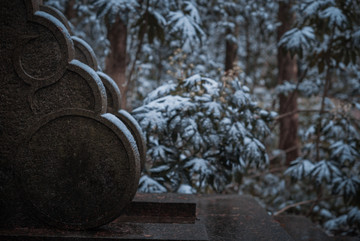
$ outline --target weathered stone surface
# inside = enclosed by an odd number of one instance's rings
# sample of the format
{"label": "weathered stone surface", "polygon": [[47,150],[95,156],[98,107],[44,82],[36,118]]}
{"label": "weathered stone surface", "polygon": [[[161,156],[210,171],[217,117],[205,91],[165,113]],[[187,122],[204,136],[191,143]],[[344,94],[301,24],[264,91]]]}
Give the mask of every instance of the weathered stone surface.
{"label": "weathered stone surface", "polygon": [[51,85],[36,89],[29,97],[29,104],[34,114],[41,115],[48,114],[60,109],[73,108],[91,110],[99,114],[106,112],[106,94],[105,89],[100,79],[97,75],[95,71],[90,68],[86,65],[76,60],[72,60],[69,64],[67,70],[59,81]]}
{"label": "weathered stone surface", "polygon": [[274,219],[279,222],[282,228],[284,228],[295,241],[332,241],[336,239],[332,237],[330,237],[317,227],[310,220],[303,216],[295,215],[278,215],[280,216],[275,216]]}
{"label": "weathered stone surface", "polygon": [[[140,155],[141,167],[143,168],[145,164],[146,158],[146,144],[144,135],[138,123],[128,112],[124,110],[120,110],[121,96],[120,90],[113,79],[111,77],[100,71],[97,72],[97,73],[105,87],[106,91],[107,99],[107,112],[111,113],[118,117],[128,128],[135,139],[137,144]],[[75,49],[75,58],[81,62],[86,64],[95,70],[97,70],[98,66],[95,54],[89,45],[84,41],[78,38],[73,36],[72,39],[74,43]]]}
{"label": "weathered stone surface", "polygon": [[121,93],[118,87],[113,79],[107,75],[101,72],[98,72],[98,76],[99,75],[105,87],[107,95],[107,107],[108,111],[118,117],[122,121],[123,121],[134,137],[136,141],[140,155],[141,167],[143,168],[145,164],[146,160],[146,143],[144,135],[140,126],[136,120],[125,110],[120,110],[121,97]]}
{"label": "weathered stone surface", "polygon": [[94,52],[90,46],[83,40],[77,37],[73,36],[71,37],[74,43],[75,51],[75,58],[83,63],[87,64],[89,66],[96,71],[98,70],[98,65],[96,57]]}
{"label": "weathered stone surface", "polygon": [[[0,240],[19,240],[23,241],[34,240],[47,240],[51,241],[74,240],[153,240],[209,240],[207,235],[206,226],[195,219],[196,211],[196,200],[195,196],[178,194],[145,194],[137,193],[133,202],[126,208],[126,212],[117,219],[110,223],[99,228],[85,231],[61,231],[56,229],[32,228],[0,229]],[[192,218],[192,222],[184,222],[180,217],[187,218]],[[154,220],[161,221],[155,224]]]}
{"label": "weathered stone surface", "polygon": [[115,116],[106,112],[107,108],[106,90],[97,73],[87,65],[74,59],[75,53],[73,41],[68,32],[63,20],[48,14],[52,11],[42,7],[42,12],[36,0],[14,0],[1,2],[1,51],[0,68],[1,72],[0,95],[0,227],[29,226],[43,226],[37,219],[62,228],[83,229],[96,227],[109,222],[118,216],[123,208],[131,201],[136,191],[140,173],[140,157],[136,142],[127,127]]}
{"label": "weathered stone surface", "polygon": [[31,129],[26,139],[18,151],[16,167],[16,174],[21,186],[21,190],[33,215],[37,216],[46,222],[58,227],[82,229],[101,225],[110,221],[119,216],[122,210],[131,200],[137,187],[140,173],[138,163],[134,162],[136,145],[134,141],[129,142],[127,135],[131,135],[124,125],[113,116],[109,118],[107,113],[99,117],[90,112],[75,110],[65,110],[47,116]]}
{"label": "weathered stone surface", "polygon": [[113,113],[120,109],[121,103],[121,94],[120,90],[114,80],[109,76],[102,72],[99,71],[97,72],[103,83],[105,87],[107,96],[107,107],[109,112]]}
{"label": "weathered stone surface", "polygon": [[167,224],[145,223],[116,223],[114,222],[99,229],[79,232],[77,231],[67,231],[43,229],[17,229],[4,231],[0,230],[0,239],[6,241],[31,241],[35,240],[48,241],[114,241],[125,240],[132,241],[139,240],[174,241],[209,241],[204,225],[200,224]]}
{"label": "weathered stone surface", "polygon": [[[196,215],[196,219],[193,224],[175,223],[147,223],[147,219],[138,219],[133,222],[131,220],[124,223],[121,216],[111,223],[95,230],[82,232],[73,231],[63,233],[55,230],[33,229],[0,230],[0,239],[5,236],[9,240],[41,240],[151,240],[188,240],[239,241],[243,240],[250,241],[264,240],[268,241],[272,240],[276,241],[287,240],[304,240],[309,241],[322,236],[308,235],[308,229],[310,226],[301,224],[296,228],[296,221],[292,226],[293,219],[286,219],[282,222],[275,221],[254,199],[248,196],[230,195],[201,195],[197,196],[173,194],[137,194],[134,200],[135,205],[129,207],[135,209],[127,211],[136,216],[137,209],[136,205],[142,203],[154,205],[153,213],[168,205],[173,206],[166,208],[169,212],[175,213],[176,206],[181,210],[186,210],[187,205],[197,202]],[[284,222],[286,226],[291,226],[296,229],[294,238],[290,237],[294,234],[290,229],[291,236],[286,232],[290,230],[284,227]],[[152,210],[143,210],[147,213],[151,213]],[[167,215],[159,211],[160,216]],[[192,213],[193,210],[189,212],[190,208],[186,213]]]}
{"label": "weathered stone surface", "polygon": [[127,111],[123,110],[117,110],[119,111],[112,113],[121,120],[126,126],[128,128],[135,139],[139,152],[140,158],[141,167],[143,168],[145,164],[146,160],[146,144],[144,135],[140,126],[133,116],[131,116]]}
{"label": "weathered stone surface", "polygon": [[[146,160],[146,143],[144,135],[140,126],[136,120],[125,110],[120,110],[121,102],[121,94],[120,90],[113,79],[111,77],[100,71],[96,71],[99,69],[96,56],[94,52],[90,46],[83,40],[77,37],[73,36],[71,38],[73,42],[75,51],[75,59],[87,65],[97,72],[97,74],[100,78],[105,87],[107,99],[107,112],[112,113],[122,121],[130,131],[134,138],[136,142],[140,155],[141,168],[143,168],[145,164]],[[68,22],[66,18],[62,13],[55,9],[51,7],[47,6],[40,6],[41,10],[51,14],[64,24],[70,33],[70,27]],[[41,98],[47,101],[46,98]],[[78,96],[81,98],[81,95]]]}
{"label": "weathered stone surface", "polygon": [[70,26],[69,22],[62,12],[61,12],[57,9],[50,6],[42,5],[40,5],[39,8],[40,10],[49,14],[57,18],[66,28],[68,32],[72,35],[71,27]]}
{"label": "weathered stone surface", "polygon": [[125,208],[123,213],[116,220],[116,222],[134,222],[161,223],[196,223],[196,203],[197,201],[194,195],[175,194],[171,193],[157,194],[137,193],[132,202]]}
{"label": "weathered stone surface", "polygon": [[235,240],[240,241],[242,240],[247,241],[255,240],[253,241],[291,241],[293,240],[283,228],[266,213],[266,212],[254,199],[249,196],[229,195],[202,195],[198,197],[198,211],[197,216],[201,223],[206,226],[209,240],[216,240],[231,241]]}

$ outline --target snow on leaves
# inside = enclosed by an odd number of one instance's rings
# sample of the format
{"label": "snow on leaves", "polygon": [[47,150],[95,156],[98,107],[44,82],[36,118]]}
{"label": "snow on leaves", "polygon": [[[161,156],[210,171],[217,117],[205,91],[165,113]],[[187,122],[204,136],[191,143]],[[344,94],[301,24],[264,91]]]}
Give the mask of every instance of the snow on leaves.
{"label": "snow on leaves", "polygon": [[343,176],[334,179],[334,192],[340,194],[341,194],[347,197],[355,197],[360,187],[360,178],[356,176],[349,177],[345,176]]}
{"label": "snow on leaves", "polygon": [[148,95],[144,101],[145,105],[146,104],[154,100],[159,96],[164,96],[171,92],[172,91],[174,91],[176,87],[176,84],[169,82],[171,83],[165,84],[157,88],[150,93]]}
{"label": "snow on leaves", "polygon": [[150,8],[149,11],[155,18],[157,22],[160,26],[165,27],[167,25],[167,21],[166,20],[160,12],[155,10],[156,9]]}
{"label": "snow on leaves", "polygon": [[345,16],[339,8],[332,6],[330,6],[319,13],[320,18],[328,19],[329,23],[329,25],[334,26],[341,29],[345,28],[348,23],[347,17]]}
{"label": "snow on leaves", "polygon": [[271,132],[267,124],[266,123],[263,119],[257,119],[255,124],[255,128],[254,129],[259,133],[259,137],[265,138],[267,136],[271,134]]}
{"label": "snow on leaves", "polygon": [[301,180],[302,178],[306,177],[310,174],[314,167],[314,164],[310,161],[300,157],[293,161],[292,160],[290,167],[286,170],[284,174],[286,175],[290,175],[293,178],[297,180]]}
{"label": "snow on leaves", "polygon": [[193,43],[197,43],[201,41],[201,39],[205,34],[200,26],[201,22],[200,16],[195,6],[189,1],[185,1],[183,4],[184,6],[182,10],[174,11],[170,12],[168,17],[169,25],[172,27],[171,32],[172,33],[180,36],[183,41],[183,50],[186,52],[190,52],[193,46]]}
{"label": "snow on leaves", "polygon": [[332,5],[334,4],[334,0],[315,0],[317,1],[311,0],[305,0],[304,2],[300,4],[300,9],[303,15],[304,14],[306,16],[311,16],[316,15],[319,10],[325,6]]}
{"label": "snow on leaves", "polygon": [[219,118],[221,117],[221,113],[223,113],[223,109],[221,104],[214,101],[205,103],[204,104],[203,106],[206,111],[206,115],[211,116],[213,116],[215,118]]}
{"label": "snow on leaves", "polygon": [[[171,191],[177,191],[184,184],[192,186],[198,192],[204,192],[206,187],[218,192],[224,189],[228,182],[232,180],[231,176],[235,170],[243,170],[252,166],[264,166],[268,161],[264,146],[258,138],[267,136],[268,130],[266,123],[271,119],[271,114],[257,107],[251,99],[247,88],[242,85],[239,79],[233,80],[233,83],[224,85],[219,81],[195,75],[186,79],[168,83],[152,92],[141,107],[134,110],[133,114],[143,128],[148,140],[148,153],[154,162],[148,172],[149,176]],[[174,180],[169,180],[169,174]]]}
{"label": "snow on leaves", "polygon": [[202,158],[193,158],[184,165],[184,168],[190,168],[190,172],[191,176],[196,173],[200,174],[201,176],[205,176],[210,175],[213,171],[208,161]]}
{"label": "snow on leaves", "polygon": [[[338,112],[333,108],[327,113],[323,113],[320,120],[318,115],[315,119],[318,124],[310,125],[307,131],[304,131],[303,138],[305,142],[303,146],[303,156],[292,162],[290,167],[286,170],[285,174],[289,175],[299,183],[306,190],[309,186],[317,195],[321,189],[322,196],[332,198],[331,200],[319,203],[322,213],[326,212],[330,215],[322,216],[325,228],[332,231],[347,230],[351,233],[351,228],[360,224],[360,222],[350,218],[349,209],[354,210],[358,202],[358,197],[360,189],[360,162],[358,161],[360,156],[360,142],[359,133],[357,130],[357,124],[353,122],[347,117],[347,113]],[[319,142],[317,146],[315,141],[318,137]],[[317,155],[320,161],[316,162]],[[316,184],[308,186],[309,183]]]}
{"label": "snow on leaves", "polygon": [[336,142],[330,146],[330,149],[332,149],[331,153],[332,157],[337,159],[340,160],[341,163],[346,163],[344,162],[349,161],[351,163],[353,163],[358,157],[359,159],[359,153],[355,145],[354,147],[354,143],[350,144],[346,143],[345,144],[343,140]]}
{"label": "snow on leaves", "polygon": [[324,225],[325,228],[332,231],[336,231],[341,230],[342,227],[346,227],[347,225],[351,227],[355,227],[358,225],[360,225],[360,211],[358,207],[351,207],[348,212],[338,217],[328,220]]}
{"label": "snow on leaves", "polygon": [[305,80],[301,83],[300,83],[298,88],[301,94],[307,97],[309,97],[318,93],[319,93],[320,90],[319,85],[317,80]]}
{"label": "snow on leaves", "polygon": [[[172,150],[163,145],[154,145],[154,147],[150,149],[148,153],[152,158],[154,160],[158,160],[165,159],[167,155],[167,153],[171,153]],[[150,170],[152,172],[159,172],[159,167],[157,167]],[[160,169],[163,170],[163,168]],[[162,167],[164,167],[163,165]]]}
{"label": "snow on leaves", "polygon": [[342,215],[338,217],[330,220],[325,223],[324,226],[326,229],[331,230],[336,230],[340,228],[341,226],[345,226],[347,223],[347,215]]}
{"label": "snow on leaves", "polygon": [[288,31],[282,36],[280,41],[279,42],[279,46],[280,46],[287,50],[294,56],[297,52],[301,58],[303,54],[303,51],[310,48],[315,40],[314,28],[307,26],[304,27],[300,29],[298,28],[294,28]]}
{"label": "snow on leaves", "polygon": [[296,88],[296,84],[288,82],[289,81],[284,81],[284,83],[277,85],[276,90],[275,90],[277,94],[283,94],[287,96],[288,94],[293,92]]}
{"label": "snow on leaves", "polygon": [[250,162],[256,164],[254,165],[258,166],[265,163],[266,165],[268,161],[266,154],[264,154],[265,150],[265,146],[259,141],[256,139],[246,137],[244,141],[245,147],[245,159],[249,160]]}
{"label": "snow on leaves", "polygon": [[358,207],[354,207],[349,211],[348,216],[348,220],[353,223],[357,223],[360,224],[360,209]]}
{"label": "snow on leaves", "polygon": [[[135,8],[139,6],[139,3],[135,0],[95,0],[93,4],[94,8],[98,9],[97,16],[101,18],[107,15],[110,17],[111,21],[115,21],[116,16],[122,17],[126,15],[127,13],[131,11],[135,11]],[[125,21],[126,23],[126,19],[122,19]]]}
{"label": "snow on leaves", "polygon": [[323,160],[317,163],[316,163],[313,169],[310,174],[311,174],[311,176],[316,182],[318,184],[322,183],[324,181],[328,183],[329,183],[333,181],[333,178],[335,178],[341,175],[341,173],[339,169],[336,165],[336,164],[330,161]]}
{"label": "snow on leaves", "polygon": [[301,1],[296,6],[299,11],[299,17],[296,26],[284,34],[279,43],[284,49],[289,51],[293,55],[297,54],[300,58],[304,58],[310,67],[317,66],[318,72],[323,73],[326,68],[332,68],[340,65],[347,66],[351,63],[356,65],[356,60],[360,50],[356,33],[358,30],[358,24],[353,23],[358,22],[354,16],[359,15],[356,9],[360,9],[358,1],[345,1],[323,0],[307,0]]}
{"label": "snow on leaves", "polygon": [[248,106],[251,102],[249,94],[243,92],[245,91],[242,90],[237,90],[234,94],[232,98],[233,98],[233,102],[240,108],[242,108]]}
{"label": "snow on leaves", "polygon": [[146,175],[144,175],[140,178],[139,185],[139,191],[142,192],[160,193],[167,192],[166,188],[159,183],[153,179]]}
{"label": "snow on leaves", "polygon": [[191,194],[196,193],[196,190],[189,185],[185,184],[181,184],[177,191],[178,193],[187,194]]}
{"label": "snow on leaves", "polygon": [[193,2],[187,1],[186,2],[185,0],[183,10],[184,8],[184,13],[188,14],[193,20],[195,22],[199,24],[201,24],[201,19],[198,11]]}

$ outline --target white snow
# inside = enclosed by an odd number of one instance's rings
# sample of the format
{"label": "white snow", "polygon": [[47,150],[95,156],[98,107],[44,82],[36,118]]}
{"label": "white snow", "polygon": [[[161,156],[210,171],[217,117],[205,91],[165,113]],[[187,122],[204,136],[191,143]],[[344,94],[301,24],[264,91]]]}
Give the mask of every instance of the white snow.
{"label": "white snow", "polygon": [[144,175],[140,178],[139,185],[139,189],[137,189],[141,192],[158,193],[162,193],[167,192],[166,188],[163,186],[158,182],[150,177],[146,175]]}
{"label": "white snow", "polygon": [[196,193],[196,190],[189,185],[185,184],[181,184],[178,190],[177,191],[178,193],[187,194],[192,194]]}

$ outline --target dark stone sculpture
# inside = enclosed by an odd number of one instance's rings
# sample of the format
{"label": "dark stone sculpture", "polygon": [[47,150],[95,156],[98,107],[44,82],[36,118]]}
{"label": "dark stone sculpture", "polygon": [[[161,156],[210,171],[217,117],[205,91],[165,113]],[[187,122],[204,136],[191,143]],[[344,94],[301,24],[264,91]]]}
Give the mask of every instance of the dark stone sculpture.
{"label": "dark stone sculpture", "polygon": [[[107,90],[97,72],[96,59],[90,49],[78,39],[70,36],[66,22],[59,14],[46,7],[40,7],[37,1],[23,0],[1,1],[1,42],[0,123],[0,226],[37,225],[32,216],[53,226],[69,229],[82,229],[93,228],[107,223],[119,216],[123,209],[134,197],[140,176],[139,131],[129,125],[128,121],[136,127],[137,123],[130,116],[120,119],[107,111]],[[140,145],[142,160],[144,160],[144,147]]]}
{"label": "dark stone sculpture", "polygon": [[[134,137],[139,151],[140,156],[141,166],[144,167],[146,159],[146,147],[145,138],[142,132],[141,128],[137,122],[128,112],[124,110],[120,110],[121,94],[120,90],[113,79],[111,77],[100,71],[97,71],[97,73],[103,83],[105,87],[107,98],[107,112],[114,114],[117,117],[127,126],[131,133]],[[95,54],[89,45],[83,40],[73,36],[72,39],[74,43],[75,51],[75,58],[86,64],[91,67],[95,70],[98,70],[98,66]]]}
{"label": "dark stone sculpture", "polygon": [[101,72],[97,72],[101,79],[105,87],[108,98],[108,111],[113,114],[121,120],[128,128],[135,139],[137,144],[140,156],[141,167],[143,168],[145,164],[146,160],[146,145],[145,138],[141,129],[141,128],[137,122],[128,112],[124,110],[120,110],[120,99],[121,99],[120,95],[120,91],[114,80],[107,75]]}
{"label": "dark stone sculpture", "polygon": [[86,64],[96,71],[98,70],[98,65],[97,60],[95,54],[90,46],[83,40],[77,37],[73,36],[71,37],[72,39],[74,44],[75,50],[75,59],[76,59]]}

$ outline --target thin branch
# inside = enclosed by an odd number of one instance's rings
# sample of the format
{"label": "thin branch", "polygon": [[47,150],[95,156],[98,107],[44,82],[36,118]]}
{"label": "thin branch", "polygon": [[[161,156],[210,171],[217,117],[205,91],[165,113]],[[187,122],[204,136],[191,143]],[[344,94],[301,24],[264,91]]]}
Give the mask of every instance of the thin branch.
{"label": "thin branch", "polygon": [[[135,70],[136,65],[136,61],[139,59],[139,55],[140,55],[143,44],[145,32],[144,32],[140,34],[140,37],[138,46],[133,63],[130,70],[128,77],[128,81],[126,82],[130,83],[132,78],[132,76]],[[149,0],[147,0],[145,12],[146,17],[149,10]],[[148,19],[145,19],[145,26],[142,30],[140,27],[140,31],[146,31],[146,30],[148,23]]]}
{"label": "thin branch", "polygon": [[[286,154],[295,150],[299,148],[299,146],[297,145],[295,145],[285,150],[282,151]],[[270,162],[283,154],[280,153],[278,154],[273,156],[269,158],[269,160]]]}
{"label": "thin branch", "polygon": [[302,74],[298,80],[295,88],[291,93],[290,97],[287,99],[289,100],[286,105],[284,109],[287,110],[287,108],[288,108],[291,101],[294,97],[296,92],[297,93],[301,82],[304,80],[308,71],[308,68],[305,69]]}
{"label": "thin branch", "polygon": [[331,78],[330,71],[330,66],[328,66],[326,75],[325,80],[324,90],[321,102],[321,106],[319,116],[317,129],[316,138],[316,162],[319,162],[320,160],[320,141],[321,129],[321,125],[322,115],[326,112],[325,109],[325,100],[327,96]]}
{"label": "thin branch", "polygon": [[282,213],[291,208],[296,207],[302,205],[313,203],[317,203],[321,201],[328,200],[333,198],[337,198],[343,196],[341,195],[336,195],[334,196],[329,196],[325,198],[319,198],[319,197],[315,199],[309,200],[307,200],[291,204],[281,209],[273,214],[273,216],[277,216]]}
{"label": "thin branch", "polygon": [[294,110],[296,111],[287,112],[276,117],[275,120],[276,121],[278,121],[284,118],[288,118],[286,117],[291,116],[301,111],[297,110]]}
{"label": "thin branch", "polygon": [[314,211],[313,210],[315,207],[321,200],[323,193],[323,189],[321,185],[319,188],[319,191],[317,191],[317,197],[315,201],[311,206],[306,215],[307,217],[311,215],[310,214]]}
{"label": "thin branch", "polygon": [[300,147],[297,145],[295,145],[283,151],[286,153],[296,150],[296,149]]}
{"label": "thin branch", "polygon": [[[304,109],[302,110],[297,110],[285,113],[276,117],[275,116],[275,121],[279,121],[279,120],[295,114],[298,113],[306,113],[319,112],[320,114],[321,110],[311,109]],[[330,111],[323,110],[323,113],[327,113]]]}
{"label": "thin branch", "polygon": [[295,203],[287,206],[274,213],[273,216],[277,216],[282,213],[291,208],[306,204],[313,203],[311,202],[316,202],[317,200],[318,199],[314,199],[312,200],[307,200]]}

